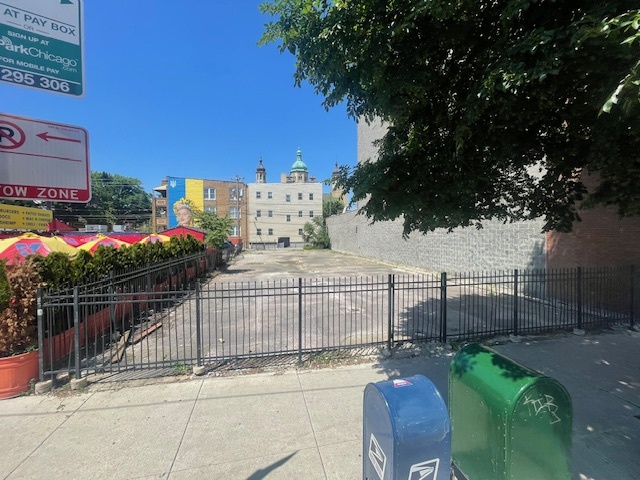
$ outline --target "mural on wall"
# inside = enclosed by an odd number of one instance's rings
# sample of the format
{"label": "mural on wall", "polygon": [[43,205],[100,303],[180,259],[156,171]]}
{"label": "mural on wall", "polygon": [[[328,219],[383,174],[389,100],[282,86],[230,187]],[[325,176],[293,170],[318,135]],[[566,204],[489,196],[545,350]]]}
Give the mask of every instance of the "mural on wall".
{"label": "mural on wall", "polygon": [[174,177],[168,177],[167,188],[167,197],[170,208],[168,214],[168,227],[171,228],[179,226],[194,226],[194,217],[196,213],[204,209],[204,184],[203,180]]}

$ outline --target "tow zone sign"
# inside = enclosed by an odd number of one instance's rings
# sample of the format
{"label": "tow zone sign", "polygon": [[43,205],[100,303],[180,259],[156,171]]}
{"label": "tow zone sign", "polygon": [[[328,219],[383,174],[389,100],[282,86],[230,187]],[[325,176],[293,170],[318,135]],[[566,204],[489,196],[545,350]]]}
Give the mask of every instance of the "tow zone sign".
{"label": "tow zone sign", "polygon": [[88,133],[84,128],[4,114],[0,114],[0,198],[86,203],[91,199],[91,189],[89,157]]}

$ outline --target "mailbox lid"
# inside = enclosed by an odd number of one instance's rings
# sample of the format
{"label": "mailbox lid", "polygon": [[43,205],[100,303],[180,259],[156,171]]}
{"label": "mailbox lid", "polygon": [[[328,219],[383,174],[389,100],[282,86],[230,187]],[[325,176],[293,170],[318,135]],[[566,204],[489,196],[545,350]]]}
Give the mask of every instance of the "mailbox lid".
{"label": "mailbox lid", "polygon": [[572,428],[572,401],[566,389],[554,379],[549,377],[541,377],[533,384],[521,392],[512,412],[507,435],[507,479],[521,479],[523,471],[533,478],[549,478],[561,480],[571,479]]}
{"label": "mailbox lid", "polygon": [[415,375],[410,377],[381,382],[374,384],[386,402],[390,417],[396,436],[395,442],[403,444],[417,437],[430,441],[438,441],[449,435],[450,429],[449,414],[441,395],[433,383],[423,375]]}

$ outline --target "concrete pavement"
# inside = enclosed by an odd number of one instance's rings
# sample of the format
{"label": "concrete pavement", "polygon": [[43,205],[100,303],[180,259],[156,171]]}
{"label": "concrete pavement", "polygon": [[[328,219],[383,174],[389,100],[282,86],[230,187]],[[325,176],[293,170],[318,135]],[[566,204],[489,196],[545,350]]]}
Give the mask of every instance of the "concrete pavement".
{"label": "concrete pavement", "polygon": [[[119,385],[95,383],[79,393],[60,390],[41,396],[31,395],[0,401],[0,479],[186,479],[255,480],[260,479],[353,480],[362,478],[362,397],[366,383],[421,374],[431,379],[446,399],[448,367],[454,353],[427,345],[419,356],[322,369],[303,369],[230,376],[148,381],[141,385],[131,381]],[[640,333],[620,329],[613,333],[581,336],[567,335],[495,345],[495,349],[528,366],[558,379],[571,393],[574,411],[573,468],[575,480],[637,480],[640,470]]]}

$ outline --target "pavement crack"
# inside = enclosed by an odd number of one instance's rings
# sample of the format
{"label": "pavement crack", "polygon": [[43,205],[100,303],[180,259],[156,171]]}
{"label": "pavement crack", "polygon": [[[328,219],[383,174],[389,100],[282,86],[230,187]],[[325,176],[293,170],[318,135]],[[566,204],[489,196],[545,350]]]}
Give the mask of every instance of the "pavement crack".
{"label": "pavement crack", "polygon": [[320,451],[318,440],[315,429],[312,419],[304,389],[301,382],[300,377],[300,372],[296,371],[296,377],[298,381],[308,419],[310,424],[313,435],[315,446],[320,458],[320,464],[321,462],[324,478],[327,479],[327,471],[325,466],[323,457]]}

